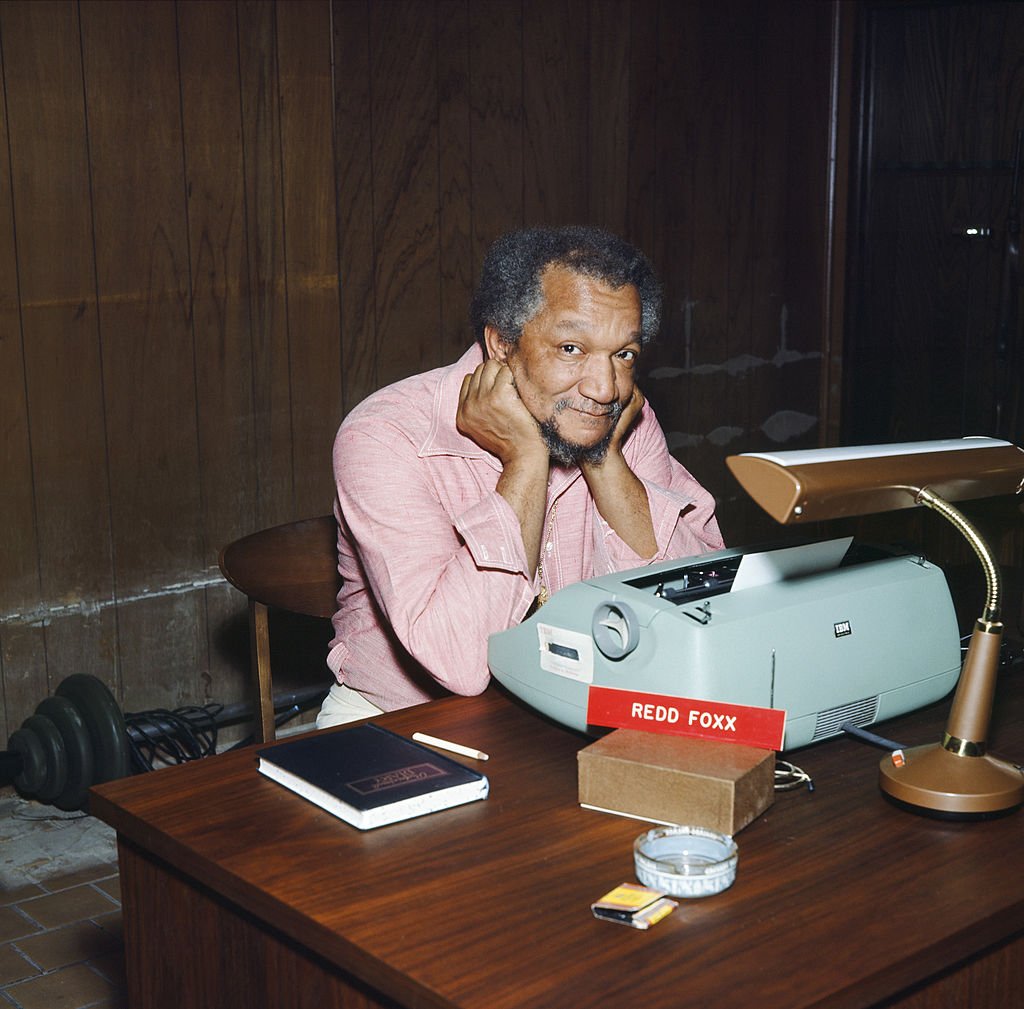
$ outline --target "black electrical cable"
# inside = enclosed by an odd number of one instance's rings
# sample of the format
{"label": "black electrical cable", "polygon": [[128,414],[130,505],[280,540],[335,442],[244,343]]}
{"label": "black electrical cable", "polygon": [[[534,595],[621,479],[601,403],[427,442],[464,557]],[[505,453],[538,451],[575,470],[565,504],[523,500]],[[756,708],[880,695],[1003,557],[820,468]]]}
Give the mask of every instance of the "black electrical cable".
{"label": "black electrical cable", "polygon": [[[234,720],[239,715],[238,705],[227,709],[223,704],[212,703],[204,706],[188,706],[172,710],[158,709],[124,714],[133,773],[150,771],[159,766],[184,763],[217,753],[218,727]],[[291,705],[276,715],[275,724],[278,728],[308,708],[322,701],[324,691],[317,688],[284,696]],[[228,748],[233,749],[250,744],[255,737],[251,735]],[[248,714],[248,706],[242,705],[242,714]]]}
{"label": "black electrical cable", "polygon": [[905,749],[906,744],[893,741],[879,735],[870,732],[851,722],[845,722],[839,727],[846,733],[860,740],[890,751]]}
{"label": "black electrical cable", "polygon": [[216,752],[218,726],[217,717],[224,706],[217,704],[209,704],[204,706],[188,706],[172,710],[156,709],[135,713],[126,713],[124,717],[128,733],[130,754],[134,772],[144,772],[169,764],[180,764],[208,756]]}
{"label": "black electrical cable", "polygon": [[[276,715],[274,723],[276,728],[280,728],[310,706],[308,703],[304,705],[297,703]],[[227,749],[232,750],[242,748],[249,745],[255,741],[255,734],[249,734]]]}
{"label": "black electrical cable", "polygon": [[[907,744],[897,742],[869,731],[849,721],[844,723],[840,727],[843,732],[859,740],[892,752],[907,749]],[[970,635],[961,636],[961,657],[965,653],[970,639]]]}

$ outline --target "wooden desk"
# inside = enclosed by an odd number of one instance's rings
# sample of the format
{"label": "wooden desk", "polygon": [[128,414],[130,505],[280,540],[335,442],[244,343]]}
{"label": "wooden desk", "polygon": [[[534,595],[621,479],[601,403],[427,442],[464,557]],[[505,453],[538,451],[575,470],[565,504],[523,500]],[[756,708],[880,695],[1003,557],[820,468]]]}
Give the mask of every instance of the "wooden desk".
{"label": "wooden desk", "polygon": [[[1018,1007],[1024,991],[1024,812],[988,822],[947,823],[911,815],[888,804],[875,785],[880,751],[846,739],[806,748],[795,759],[815,777],[816,791],[785,794],[737,837],[740,855],[737,883],[721,895],[689,902],[647,933],[592,919],[589,902],[633,874],[631,844],[644,825],[576,806],[576,751],[586,740],[546,722],[493,687],[479,698],[453,698],[386,716],[379,720],[406,735],[420,729],[486,749],[492,796],[486,801],[362,834],[256,773],[252,748],[98,786],[90,810],[117,829],[131,1007],[413,1006],[470,1009],[579,1009],[615,1006],[785,1009],[896,1006],[906,1009]],[[1000,683],[993,737],[995,751],[1008,758],[1024,758],[1024,676],[1014,673]],[[885,725],[886,734],[910,744],[936,739],[947,706],[941,705]]]}

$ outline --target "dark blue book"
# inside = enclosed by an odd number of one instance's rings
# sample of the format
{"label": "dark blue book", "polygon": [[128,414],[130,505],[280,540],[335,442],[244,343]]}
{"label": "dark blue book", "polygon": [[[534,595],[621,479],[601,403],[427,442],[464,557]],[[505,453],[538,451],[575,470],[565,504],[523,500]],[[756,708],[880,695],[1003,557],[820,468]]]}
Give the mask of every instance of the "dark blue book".
{"label": "dark blue book", "polygon": [[257,751],[260,772],[361,830],[376,827],[485,798],[490,788],[486,776],[430,748],[370,722],[339,731],[316,733]]}

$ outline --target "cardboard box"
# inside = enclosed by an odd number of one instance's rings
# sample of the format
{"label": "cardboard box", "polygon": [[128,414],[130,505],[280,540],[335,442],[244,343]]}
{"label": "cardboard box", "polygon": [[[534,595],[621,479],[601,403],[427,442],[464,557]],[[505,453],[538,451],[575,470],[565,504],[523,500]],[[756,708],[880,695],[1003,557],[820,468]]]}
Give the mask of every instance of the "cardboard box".
{"label": "cardboard box", "polygon": [[579,803],[588,807],[656,822],[703,826],[732,836],[748,824],[774,802],[775,751],[728,743],[619,728],[578,752],[578,775]]}

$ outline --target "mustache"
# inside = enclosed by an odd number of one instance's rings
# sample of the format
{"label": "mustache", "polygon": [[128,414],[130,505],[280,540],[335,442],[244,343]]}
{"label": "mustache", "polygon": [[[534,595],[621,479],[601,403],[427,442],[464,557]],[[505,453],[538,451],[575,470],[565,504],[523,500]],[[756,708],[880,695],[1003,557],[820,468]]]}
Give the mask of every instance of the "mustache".
{"label": "mustache", "polygon": [[610,404],[600,404],[587,399],[578,399],[564,398],[554,403],[554,410],[555,414],[571,409],[595,416],[607,416],[616,421],[624,409],[624,405],[617,400]]}

